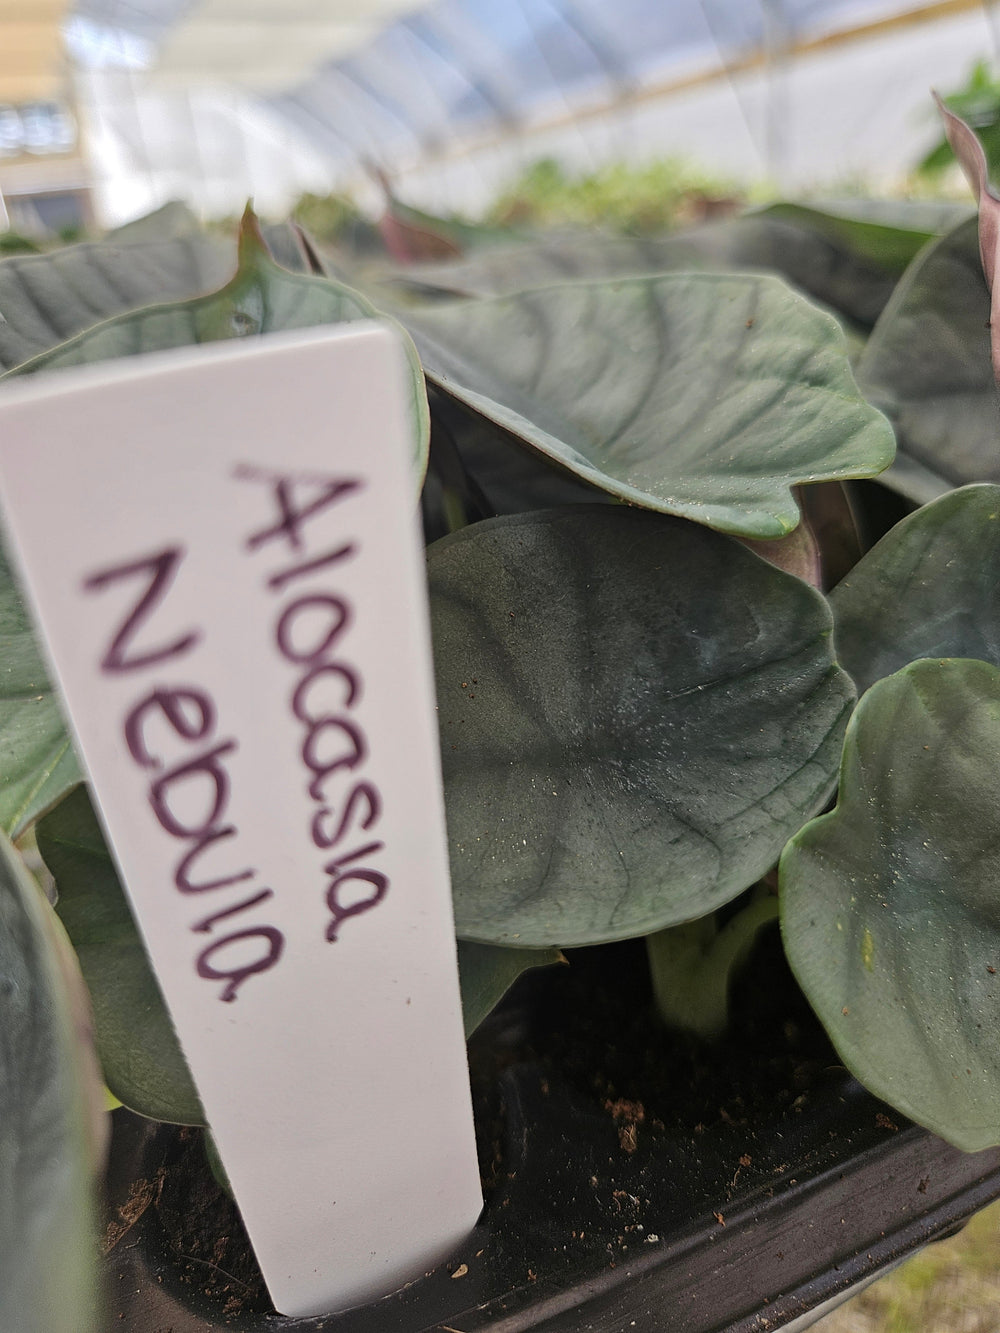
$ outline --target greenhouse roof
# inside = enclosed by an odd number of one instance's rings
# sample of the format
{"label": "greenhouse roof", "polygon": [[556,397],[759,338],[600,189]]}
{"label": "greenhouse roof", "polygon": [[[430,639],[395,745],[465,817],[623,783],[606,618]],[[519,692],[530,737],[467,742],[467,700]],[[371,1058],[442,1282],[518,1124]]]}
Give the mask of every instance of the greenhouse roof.
{"label": "greenhouse roof", "polygon": [[[108,35],[125,42],[156,88],[232,85],[265,96],[331,157],[352,158],[422,152],[469,133],[501,132],[589,105],[642,97],[653,91],[715,77],[934,14],[982,8],[978,0],[949,0],[916,4],[892,0],[618,0],[613,9],[601,0],[286,0],[75,0],[71,7],[79,50],[108,50]],[[41,0],[0,0],[0,14],[35,11]]]}
{"label": "greenhouse roof", "polygon": [[[973,61],[1000,52],[1000,19],[991,0],[622,0],[611,6],[604,0],[0,0],[0,158],[9,106],[67,99],[86,133],[96,209],[107,222],[118,221],[171,198],[183,198],[209,216],[234,212],[250,194],[265,208],[282,209],[303,191],[348,190],[374,208],[373,166],[383,170],[411,201],[438,211],[479,210],[530,162],[549,155],[583,172],[611,160],[682,156],[728,180],[770,180],[785,189],[828,188],[903,175],[936,134],[929,88],[950,90],[966,79]],[[75,75],[66,81],[66,51]]]}

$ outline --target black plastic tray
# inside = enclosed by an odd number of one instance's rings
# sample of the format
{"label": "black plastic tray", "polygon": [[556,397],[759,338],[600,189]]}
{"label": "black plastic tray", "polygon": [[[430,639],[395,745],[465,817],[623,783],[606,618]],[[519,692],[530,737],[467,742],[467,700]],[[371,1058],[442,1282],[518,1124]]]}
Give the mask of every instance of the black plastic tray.
{"label": "black plastic tray", "polygon": [[[866,1092],[823,1050],[804,1094],[770,1102],[759,1086],[770,1068],[762,1057],[753,1095],[741,1096],[736,1081],[754,1067],[752,1058],[728,1071],[722,1051],[714,1075],[738,1117],[722,1107],[702,1125],[671,1128],[643,1106],[595,1094],[544,1058],[523,1058],[523,1027],[494,1077],[486,1140],[498,1135],[499,1167],[480,1225],[453,1259],[423,1279],[373,1304],[324,1318],[293,1321],[239,1298],[241,1281],[220,1285],[211,1258],[185,1256],[169,1232],[158,1200],[181,1160],[201,1147],[187,1135],[117,1111],[108,1197],[112,1245],[109,1252],[108,1326],[126,1333],[204,1333],[231,1328],[246,1333],[322,1330],[332,1333],[515,1333],[529,1329],[568,1333],[764,1333],[799,1318],[956,1228],[1000,1193],[1000,1149],[966,1155],[904,1120]],[[632,955],[612,957],[628,987]],[[174,1187],[173,1211],[184,1207],[183,1187]]]}

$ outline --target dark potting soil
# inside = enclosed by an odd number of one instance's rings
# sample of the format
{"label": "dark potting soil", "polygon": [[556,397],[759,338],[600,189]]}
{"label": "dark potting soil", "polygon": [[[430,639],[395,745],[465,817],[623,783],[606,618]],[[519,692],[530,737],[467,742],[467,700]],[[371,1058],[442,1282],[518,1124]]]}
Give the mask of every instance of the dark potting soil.
{"label": "dark potting soil", "polygon": [[[713,1045],[665,1031],[655,1016],[643,944],[635,941],[568,952],[569,964],[526,974],[470,1041],[469,1059],[490,1245],[477,1253],[488,1268],[535,1282],[543,1264],[546,1276],[578,1273],[582,1262],[613,1266],[705,1212],[706,1200],[720,1229],[731,1201],[772,1189],[788,1179],[796,1119],[824,1102],[830,1106],[830,1139],[836,1136],[837,1106],[849,1081],[788,970],[775,928],[767,933],[734,989],[730,1032]],[[132,1212],[154,1210],[175,1263],[176,1276],[228,1326],[271,1309],[237,1210],[210,1170],[200,1131],[183,1130],[153,1179],[136,1182],[130,1204],[111,1221],[110,1239]],[[881,1131],[895,1132],[894,1120],[882,1112]]]}

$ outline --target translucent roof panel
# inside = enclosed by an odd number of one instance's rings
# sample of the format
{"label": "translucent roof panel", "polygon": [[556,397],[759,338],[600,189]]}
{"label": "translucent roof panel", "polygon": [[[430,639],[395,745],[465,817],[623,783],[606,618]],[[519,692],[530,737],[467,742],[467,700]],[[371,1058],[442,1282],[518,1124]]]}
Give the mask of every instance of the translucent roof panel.
{"label": "translucent roof panel", "polygon": [[[960,0],[614,0],[443,0],[69,0],[77,21],[141,44],[144,54],[128,87],[135,98],[228,89],[241,97],[239,116],[251,99],[294,133],[326,164],[331,188],[362,182],[372,164],[409,183],[421,172],[437,191],[458,158],[473,159],[491,178],[545,152],[620,155],[686,153],[723,170],[795,180],[823,172],[844,180],[852,168],[843,147],[851,140],[863,173],[870,165],[881,120],[911,145],[914,107],[927,101],[927,86],[951,87],[991,45],[991,5]],[[799,128],[808,122],[817,146],[805,142]],[[826,146],[838,123],[842,130],[832,152]],[[808,96],[822,81],[822,99]]]}
{"label": "translucent roof panel", "polygon": [[79,0],[73,7],[76,14],[100,27],[118,29],[127,34],[155,44],[172,28],[177,24],[179,18],[192,7],[192,0]]}
{"label": "translucent roof panel", "polygon": [[921,7],[871,0],[618,0],[613,10],[601,0],[439,0],[406,14],[350,55],[325,61],[276,96],[275,105],[310,133],[336,140],[338,158],[353,145],[358,155],[370,156],[376,141],[383,161],[432,150],[443,141],[490,130],[511,131],[562,114],[571,116],[576,105],[640,94],[656,83],[759,59],[761,51],[783,51],[822,41],[840,27],[878,22]]}
{"label": "translucent roof panel", "polygon": [[[348,72],[366,84],[377,65],[379,85],[424,81],[438,95],[415,107],[412,92],[401,101],[409,116],[416,112],[416,138],[424,139],[423,120],[434,120],[441,98],[452,117],[521,119],[533,103],[603,84],[631,90],[667,70],[731,62],[774,41],[788,48],[842,29],[940,5],[904,3],[900,0],[617,0],[612,8],[603,0],[75,0],[74,13],[100,26],[122,30],[152,44],[152,73],[177,84],[236,83],[270,94],[294,93],[306,102],[334,63],[363,62],[366,75],[356,68]],[[387,95],[378,87],[371,88],[375,101]]]}

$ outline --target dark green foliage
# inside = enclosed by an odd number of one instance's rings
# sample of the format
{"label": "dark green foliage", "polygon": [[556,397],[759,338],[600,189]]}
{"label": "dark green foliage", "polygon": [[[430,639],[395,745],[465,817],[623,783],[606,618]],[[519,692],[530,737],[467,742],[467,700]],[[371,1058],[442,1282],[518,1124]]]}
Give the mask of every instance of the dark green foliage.
{"label": "dark green foliage", "polygon": [[89,1074],[81,1041],[88,1019],[82,992],[74,994],[73,961],[50,908],[8,841],[0,836],[0,1186],[0,1327],[13,1333],[98,1333],[96,1213],[91,1176],[96,1167],[94,1143],[89,1140],[90,1095],[85,1081]]}
{"label": "dark green foliage", "polygon": [[[1000,481],[1000,429],[975,224],[946,209],[861,203],[790,204],[667,237],[491,237],[391,202],[382,228],[398,248],[432,233],[464,257],[401,269],[366,258],[346,283],[316,276],[320,255],[286,227],[266,232],[276,264],[247,220],[238,274],[217,291],[232,252],[175,208],[105,241],[0,262],[0,363],[21,374],[250,333],[374,317],[388,303],[411,331],[432,389],[433,442],[422,499],[429,563],[442,746],[466,1027],[471,1031],[525,969],[558,961],[561,947],[648,934],[663,1016],[709,1037],[725,1022],[728,981],[774,913],[774,868],[783,850],[781,906],[788,955],[847,1063],[893,1104],[966,1148],[1000,1141],[1000,1051],[990,1022],[996,893],[991,839],[1000,842],[1000,634],[996,614],[1000,486],[963,484]],[[62,894],[59,907],[91,985],[105,1077],[124,1101],[161,1118],[200,1121],[200,1108],[84,791],[64,796],[78,779],[12,582],[0,570],[0,820],[16,832],[43,814],[38,840]],[[427,439],[423,379],[413,358],[414,472],[422,477]],[[865,553],[886,496],[899,508],[926,504]],[[362,225],[342,209],[338,237]],[[838,806],[820,815],[840,772]]]}
{"label": "dark green foliage", "polygon": [[532,947],[585,944],[640,935],[699,917],[738,896],[772,866],[787,838],[826,801],[833,787],[852,689],[832,660],[829,613],[818,593],[706,528],[656,514],[584,505],[475,524],[431,547],[429,563],[438,699],[457,929],[467,939]]}
{"label": "dark green foliage", "polygon": [[876,684],[863,698],[848,730],[837,809],[807,825],[790,843],[781,861],[782,925],[786,951],[799,980],[848,1067],[878,1096],[970,1152],[1000,1141],[1000,1057],[996,1021],[1000,987],[1000,765],[1000,669],[980,661],[952,658],[920,660]]}

